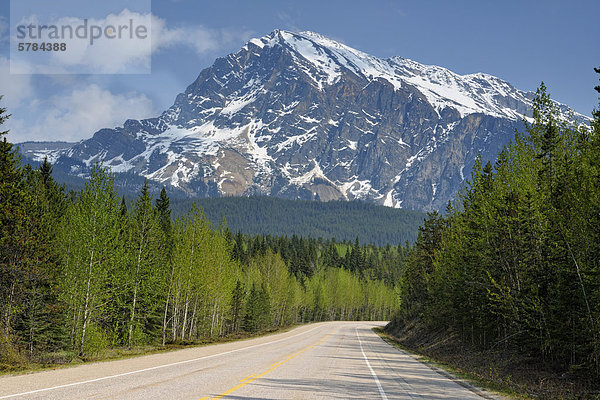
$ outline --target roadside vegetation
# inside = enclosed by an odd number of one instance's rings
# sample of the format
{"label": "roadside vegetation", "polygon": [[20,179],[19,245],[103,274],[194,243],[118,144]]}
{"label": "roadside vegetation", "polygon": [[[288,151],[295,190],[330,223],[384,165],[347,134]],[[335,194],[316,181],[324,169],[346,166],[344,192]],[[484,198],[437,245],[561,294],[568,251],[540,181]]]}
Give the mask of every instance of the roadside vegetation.
{"label": "roadside vegetation", "polygon": [[540,398],[599,398],[600,387],[600,110],[594,111],[591,126],[580,126],[561,117],[542,83],[534,103],[534,121],[526,124],[526,132],[517,132],[512,143],[500,153],[495,164],[476,164],[471,179],[459,194],[456,203],[449,204],[445,214],[430,213],[421,229],[415,246],[409,257],[400,282],[401,308],[386,330],[397,336],[405,346],[418,352],[479,373],[485,368],[487,377],[524,390]]}

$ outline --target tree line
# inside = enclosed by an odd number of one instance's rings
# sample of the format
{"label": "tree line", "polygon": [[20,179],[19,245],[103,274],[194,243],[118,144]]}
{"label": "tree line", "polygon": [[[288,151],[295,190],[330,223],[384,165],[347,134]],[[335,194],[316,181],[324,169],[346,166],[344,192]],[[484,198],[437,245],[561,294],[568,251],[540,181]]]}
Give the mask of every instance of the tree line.
{"label": "tree line", "polygon": [[322,269],[333,268],[344,269],[364,279],[384,281],[388,286],[393,286],[399,281],[405,261],[410,253],[411,246],[408,242],[404,244],[379,246],[373,244],[362,245],[357,237],[352,241],[343,241],[339,242],[334,238],[328,239],[296,236],[244,235],[239,231],[233,237],[232,257],[244,264],[250,259],[269,250],[280,255],[291,273],[299,277],[310,277]]}
{"label": "tree line", "polygon": [[[155,200],[144,183],[134,203],[128,203],[118,193],[113,176],[106,168],[96,164],[82,191],[69,193],[52,178],[52,166],[46,160],[36,168],[21,165],[16,149],[4,138],[0,145],[0,230],[0,368],[10,368],[29,361],[41,361],[61,352],[87,357],[108,348],[185,343],[242,332],[258,332],[304,322],[338,319],[387,319],[398,306],[397,297],[390,273],[366,261],[360,267],[324,262],[324,245],[339,249],[338,258],[344,259],[345,253],[368,252],[369,247],[311,239],[231,234],[224,218],[217,228],[207,218],[200,207],[193,205],[189,211],[176,219],[171,218],[170,200],[164,189]],[[379,257],[397,258],[397,248],[372,251]],[[0,124],[7,118],[3,108],[0,112]]]}
{"label": "tree line", "polygon": [[293,236],[330,238],[334,237],[341,241],[353,241],[358,236],[362,243],[372,243],[380,246],[408,242],[415,243],[418,227],[424,221],[425,213],[403,209],[396,209],[359,201],[331,201],[325,202],[305,200],[294,200],[265,196],[231,197],[192,199],[182,199],[172,198],[172,207],[174,216],[179,216],[187,212],[194,202],[201,206],[209,220],[218,225],[223,213],[227,216],[228,225],[232,231],[248,234],[260,233],[275,236]]}
{"label": "tree line", "polygon": [[393,323],[398,327],[416,323],[428,330],[440,330],[457,334],[464,343],[483,350],[507,349],[527,356],[561,372],[575,372],[597,380],[600,374],[600,110],[594,110],[591,125],[580,125],[560,112],[543,85],[537,91],[533,109],[533,120],[526,123],[525,131],[516,133],[514,140],[499,155],[495,164],[476,162],[471,179],[463,188],[454,203],[449,204],[445,214],[430,213],[420,231],[415,247],[409,256],[400,282],[401,308]]}

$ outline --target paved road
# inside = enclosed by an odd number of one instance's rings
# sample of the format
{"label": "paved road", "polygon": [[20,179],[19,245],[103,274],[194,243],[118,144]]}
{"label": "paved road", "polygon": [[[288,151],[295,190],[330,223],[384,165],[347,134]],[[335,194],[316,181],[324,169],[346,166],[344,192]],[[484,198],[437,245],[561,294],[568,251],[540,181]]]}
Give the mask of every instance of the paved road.
{"label": "paved road", "polygon": [[90,364],[69,368],[18,376],[0,377],[0,399],[100,399],[123,400],[181,399],[190,400],[223,399],[451,399],[461,400],[491,398],[489,394],[475,392],[439,374],[413,357],[386,344],[370,328],[384,323],[364,322],[329,322],[303,326],[285,333],[243,341],[202,347],[123,360]]}

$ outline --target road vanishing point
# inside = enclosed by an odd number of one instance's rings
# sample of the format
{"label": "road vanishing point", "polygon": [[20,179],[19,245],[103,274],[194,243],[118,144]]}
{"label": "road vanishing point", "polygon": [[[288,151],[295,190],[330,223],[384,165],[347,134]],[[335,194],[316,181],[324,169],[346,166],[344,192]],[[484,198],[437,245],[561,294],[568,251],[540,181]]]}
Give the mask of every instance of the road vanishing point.
{"label": "road vanishing point", "polygon": [[0,399],[30,399],[34,400],[83,399],[131,400],[174,399],[197,400],[220,399],[255,399],[268,400],[291,399],[450,399],[459,400],[499,398],[435,370],[411,355],[387,344],[371,329],[376,326],[384,326],[385,322],[325,322],[301,326],[287,332],[246,340],[186,349],[120,360],[94,363],[21,375],[0,377]]}

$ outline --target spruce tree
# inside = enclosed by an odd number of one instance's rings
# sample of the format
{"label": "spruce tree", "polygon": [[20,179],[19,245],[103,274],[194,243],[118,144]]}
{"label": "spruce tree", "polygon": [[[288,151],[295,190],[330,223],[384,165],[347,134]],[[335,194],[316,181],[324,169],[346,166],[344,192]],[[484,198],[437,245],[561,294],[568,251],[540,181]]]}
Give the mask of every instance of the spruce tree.
{"label": "spruce tree", "polygon": [[171,210],[170,205],[170,200],[167,194],[165,186],[162,187],[159,197],[156,200],[156,207],[159,217],[160,225],[166,238],[171,238],[172,234]]}
{"label": "spruce tree", "polygon": [[159,196],[156,200],[156,211],[158,215],[158,220],[162,231],[163,247],[163,270],[167,272],[163,278],[166,286],[166,292],[163,301],[164,305],[162,313],[162,327],[161,332],[162,339],[161,343],[164,347],[166,343],[167,329],[168,325],[169,307],[172,306],[172,299],[175,280],[176,267],[173,258],[173,254],[175,247],[171,214],[170,200],[165,189],[164,185]]}
{"label": "spruce tree", "polygon": [[43,251],[47,256],[35,271],[36,275],[30,275],[30,294],[27,306],[24,311],[26,315],[23,320],[22,327],[28,331],[28,346],[30,353],[63,349],[66,339],[64,304],[60,300],[58,289],[61,269],[60,256],[56,244],[58,227],[61,223],[67,206],[67,200],[64,190],[64,186],[55,182],[52,176],[52,165],[45,159],[36,170],[27,165],[24,169],[25,173],[24,177],[26,190],[30,194],[31,202],[29,213],[29,219],[36,224],[35,240],[37,244],[38,252]]}
{"label": "spruce tree", "polygon": [[[56,323],[61,319],[54,286],[57,276],[56,261],[52,247],[53,243],[53,230],[59,216],[61,205],[53,203],[60,200],[60,191],[52,182],[50,172],[46,170],[45,183],[43,174],[29,166],[22,168],[17,150],[4,137],[8,131],[1,131],[0,136],[0,235],[0,359],[11,364],[17,361],[22,344],[30,355],[42,350],[55,349],[60,339],[60,327]],[[4,108],[0,108],[0,126],[8,117]]]}
{"label": "spruce tree", "polygon": [[245,292],[243,284],[238,280],[232,294],[231,307],[231,330],[235,333],[239,331],[242,314],[243,309],[242,309]]}
{"label": "spruce tree", "polygon": [[245,311],[243,319],[243,329],[247,332],[253,333],[258,331],[260,328],[261,298],[259,290],[257,288],[255,282],[252,285],[246,301]]}
{"label": "spruce tree", "polygon": [[243,265],[248,263],[247,253],[244,249],[244,237],[239,229],[235,236],[232,251],[232,259],[238,262]]}

